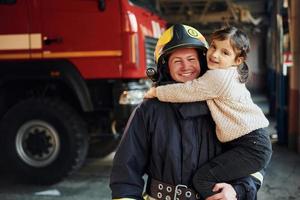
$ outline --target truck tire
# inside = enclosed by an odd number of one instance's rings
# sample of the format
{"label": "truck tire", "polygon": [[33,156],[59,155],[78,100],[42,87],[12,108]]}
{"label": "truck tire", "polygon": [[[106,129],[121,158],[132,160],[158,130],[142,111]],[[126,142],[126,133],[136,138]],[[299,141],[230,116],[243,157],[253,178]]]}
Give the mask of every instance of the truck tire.
{"label": "truck tire", "polygon": [[48,185],[53,184],[59,181],[82,166],[86,157],[88,150],[88,136],[84,121],[79,117],[75,110],[62,101],[57,99],[43,98],[25,100],[17,104],[8,111],[4,117],[0,125],[0,131],[2,144],[9,163],[23,179],[22,181],[35,184]]}

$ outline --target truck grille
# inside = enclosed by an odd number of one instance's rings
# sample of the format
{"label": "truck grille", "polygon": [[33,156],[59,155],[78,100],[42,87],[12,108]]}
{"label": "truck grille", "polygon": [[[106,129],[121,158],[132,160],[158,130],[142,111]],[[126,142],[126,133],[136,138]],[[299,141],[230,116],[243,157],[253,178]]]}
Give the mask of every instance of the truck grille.
{"label": "truck grille", "polygon": [[145,39],[146,56],[146,62],[147,68],[156,68],[154,56],[155,47],[157,42],[157,39],[155,38],[146,36]]}

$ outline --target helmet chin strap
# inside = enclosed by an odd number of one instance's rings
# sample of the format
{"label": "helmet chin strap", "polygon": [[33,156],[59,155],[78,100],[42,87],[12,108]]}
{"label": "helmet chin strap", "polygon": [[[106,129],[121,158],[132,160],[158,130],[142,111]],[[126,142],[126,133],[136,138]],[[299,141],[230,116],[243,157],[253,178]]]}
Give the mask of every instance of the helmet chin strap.
{"label": "helmet chin strap", "polygon": [[156,69],[151,67],[149,67],[148,69],[147,67],[146,73],[148,77],[149,78],[154,82],[156,82],[158,78],[158,74]]}

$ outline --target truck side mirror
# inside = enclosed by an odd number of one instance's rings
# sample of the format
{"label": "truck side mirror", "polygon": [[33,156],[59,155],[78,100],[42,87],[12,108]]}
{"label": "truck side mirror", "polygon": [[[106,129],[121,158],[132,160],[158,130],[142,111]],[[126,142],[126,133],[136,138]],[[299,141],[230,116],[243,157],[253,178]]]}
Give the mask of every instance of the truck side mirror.
{"label": "truck side mirror", "polygon": [[104,11],[106,6],[105,0],[98,0],[98,8],[100,11]]}

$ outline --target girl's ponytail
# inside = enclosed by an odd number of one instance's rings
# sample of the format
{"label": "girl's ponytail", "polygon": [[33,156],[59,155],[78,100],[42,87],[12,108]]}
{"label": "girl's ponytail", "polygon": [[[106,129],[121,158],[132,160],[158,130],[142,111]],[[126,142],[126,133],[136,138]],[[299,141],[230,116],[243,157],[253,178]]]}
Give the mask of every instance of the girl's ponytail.
{"label": "girl's ponytail", "polygon": [[245,63],[247,62],[243,62],[243,63],[239,65],[237,69],[238,69],[239,77],[239,81],[242,83],[246,83],[248,79],[249,73],[249,69],[247,64]]}

